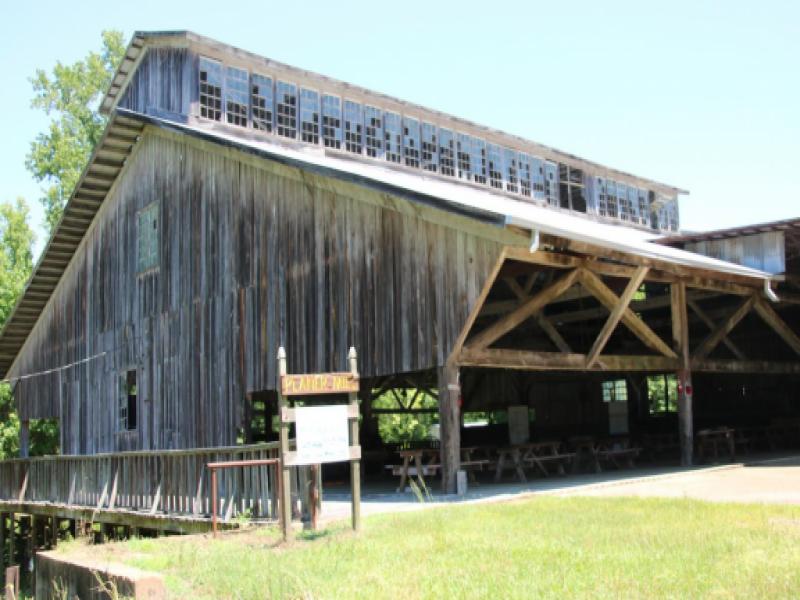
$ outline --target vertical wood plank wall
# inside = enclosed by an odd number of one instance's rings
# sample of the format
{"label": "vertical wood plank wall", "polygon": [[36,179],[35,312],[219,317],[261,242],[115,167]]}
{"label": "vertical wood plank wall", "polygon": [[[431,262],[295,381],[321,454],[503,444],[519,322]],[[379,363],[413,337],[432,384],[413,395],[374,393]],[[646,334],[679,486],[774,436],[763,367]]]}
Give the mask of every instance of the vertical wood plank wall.
{"label": "vertical wood plank wall", "polygon": [[[83,454],[130,449],[190,448],[233,444],[242,421],[245,392],[276,388],[275,355],[279,345],[286,346],[290,372],[345,370],[348,346],[356,345],[364,377],[442,366],[501,250],[499,242],[380,206],[386,197],[352,184],[329,185],[324,178],[185,138],[147,129],[20,354],[11,375],[40,371],[106,351],[103,357],[59,373],[18,382],[16,393],[21,418],[60,417],[63,454]],[[152,202],[159,202],[160,268],[137,275],[137,213]],[[122,395],[121,376],[127,368],[138,368],[139,424],[135,432],[118,432],[118,407]]]}

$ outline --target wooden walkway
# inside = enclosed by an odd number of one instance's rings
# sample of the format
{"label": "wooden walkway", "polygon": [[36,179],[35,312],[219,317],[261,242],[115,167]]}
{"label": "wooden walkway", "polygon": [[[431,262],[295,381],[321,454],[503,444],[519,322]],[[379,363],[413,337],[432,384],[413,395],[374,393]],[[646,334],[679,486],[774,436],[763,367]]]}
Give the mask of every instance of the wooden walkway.
{"label": "wooden walkway", "polygon": [[[211,496],[210,473],[206,466],[209,462],[253,460],[278,458],[278,443],[245,446],[163,451],[138,451],[86,456],[54,456],[0,461],[0,513],[20,513],[186,533],[210,530]],[[278,521],[278,474],[274,465],[228,469],[219,472],[217,505],[222,523],[229,522],[241,515],[261,521]],[[306,489],[307,468],[299,467],[292,470],[293,504],[302,499],[297,491]]]}

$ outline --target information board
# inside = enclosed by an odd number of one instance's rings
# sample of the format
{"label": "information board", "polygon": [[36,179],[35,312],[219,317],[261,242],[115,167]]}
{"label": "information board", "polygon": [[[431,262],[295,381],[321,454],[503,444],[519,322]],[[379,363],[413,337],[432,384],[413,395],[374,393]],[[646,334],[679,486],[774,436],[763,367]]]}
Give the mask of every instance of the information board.
{"label": "information board", "polygon": [[292,464],[297,465],[305,465],[335,462],[350,461],[350,449],[348,419],[348,404],[336,405],[295,408],[296,437],[297,451]]}

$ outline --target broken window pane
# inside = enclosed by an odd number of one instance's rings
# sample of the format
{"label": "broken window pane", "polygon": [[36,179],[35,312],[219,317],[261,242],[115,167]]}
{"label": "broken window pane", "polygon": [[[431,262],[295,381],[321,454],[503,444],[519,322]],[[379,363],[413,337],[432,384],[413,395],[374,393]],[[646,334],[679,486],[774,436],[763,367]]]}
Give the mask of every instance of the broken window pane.
{"label": "broken window pane", "polygon": [[305,142],[315,144],[319,144],[320,124],[320,103],[319,94],[315,91],[301,87],[300,106],[301,140]]}
{"label": "broken window pane", "polygon": [[346,100],[344,104],[344,123],[345,149],[349,152],[361,154],[362,150],[364,126],[364,121],[363,110],[361,104]]}
{"label": "broken window pane", "polygon": [[611,181],[606,181],[606,216],[618,218],[618,208],[615,182]]}
{"label": "broken window pane", "polygon": [[377,107],[365,106],[365,142],[367,155],[374,158],[378,158],[383,157],[383,127],[382,112]]}
{"label": "broken window pane", "polygon": [[222,109],[222,67],[221,63],[202,57],[199,62],[199,69],[200,91],[199,95],[200,113],[201,117],[217,121],[221,121]]}
{"label": "broken window pane", "polygon": [[277,81],[276,100],[277,134],[281,136],[293,139],[297,137],[297,87],[293,84]]}
{"label": "broken window pane", "polygon": [[248,122],[248,71],[232,67],[225,67],[225,101],[226,119],[227,123],[242,127],[246,127]]}
{"label": "broken window pane", "polygon": [[274,103],[273,82],[271,78],[256,74],[253,74],[251,78],[251,99],[253,128],[271,133],[273,126]]}
{"label": "broken window pane", "polygon": [[457,136],[457,157],[458,177],[467,180],[471,180],[472,176],[471,162],[472,152],[472,138],[466,134],[458,133]]}
{"label": "broken window pane", "polygon": [[648,194],[647,190],[641,189],[637,189],[638,197],[639,213],[640,223],[644,225],[648,225],[649,223],[650,212],[649,205]]}
{"label": "broken window pane", "polygon": [[634,223],[640,223],[639,213],[638,192],[637,188],[632,186],[628,186],[627,191],[627,201],[628,207],[630,214],[630,220]]}
{"label": "broken window pane", "polygon": [[559,206],[558,172],[558,165],[547,161],[544,164],[544,193],[548,204],[552,206]]}
{"label": "broken window pane", "polygon": [[424,170],[437,173],[439,160],[437,140],[437,129],[435,125],[423,122],[421,130],[421,150],[422,166]]}
{"label": "broken window pane", "polygon": [[385,160],[400,164],[401,160],[402,136],[402,124],[400,114],[391,112],[384,112],[384,130],[385,152]]}
{"label": "broken window pane", "polygon": [[419,168],[420,164],[420,151],[421,147],[420,134],[420,125],[418,120],[408,117],[403,117],[402,121],[403,131],[403,153],[405,166]]}
{"label": "broken window pane", "polygon": [[518,153],[514,150],[508,149],[504,149],[504,164],[505,170],[506,190],[513,193],[519,193],[518,164]]}
{"label": "broken window pane", "polygon": [[627,185],[620,183],[616,183],[616,189],[617,203],[619,211],[619,219],[628,221],[631,220],[630,208],[628,204],[627,191]]}
{"label": "broken window pane", "polygon": [[487,144],[488,165],[488,169],[490,185],[494,188],[499,189],[503,189],[503,165],[502,154],[503,150],[500,146],[493,144]]}
{"label": "broken window pane", "polygon": [[441,169],[441,174],[449,176],[455,176],[455,144],[453,132],[447,129],[439,128],[439,158]]}
{"label": "broken window pane", "polygon": [[519,170],[520,192],[523,196],[528,197],[532,196],[531,158],[528,154],[520,153],[518,158],[519,162]]}
{"label": "broken window pane", "polygon": [[531,162],[532,166],[533,195],[534,199],[544,202],[546,198],[545,194],[544,177],[544,161],[539,158],[533,157]]}
{"label": "broken window pane", "polygon": [[322,133],[324,146],[330,148],[337,149],[341,149],[342,143],[342,114],[341,99],[337,96],[327,95],[323,95],[322,100]]}
{"label": "broken window pane", "polygon": [[486,143],[483,139],[473,137],[471,140],[471,156],[470,158],[472,177],[476,183],[487,184],[487,154]]}

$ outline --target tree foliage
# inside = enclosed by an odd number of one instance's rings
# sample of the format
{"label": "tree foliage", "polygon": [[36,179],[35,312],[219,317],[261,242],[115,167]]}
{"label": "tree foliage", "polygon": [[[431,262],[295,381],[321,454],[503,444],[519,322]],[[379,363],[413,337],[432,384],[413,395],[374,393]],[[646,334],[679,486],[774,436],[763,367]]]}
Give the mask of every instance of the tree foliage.
{"label": "tree foliage", "polygon": [[[0,329],[4,326],[31,272],[33,263],[32,248],[35,236],[28,223],[29,211],[27,204],[20,198],[14,203],[7,202],[0,205]],[[14,409],[10,386],[0,382],[0,457],[16,456],[18,452],[19,421]]]}
{"label": "tree foliage", "polygon": [[25,165],[36,180],[46,185],[41,201],[44,207],[48,226],[51,232],[60,219],[63,209],[103,131],[106,119],[97,110],[102,96],[108,88],[115,71],[124,56],[125,48],[122,31],[103,31],[102,36],[102,48],[100,52],[91,52],[84,58],[70,65],[58,62],[50,74],[40,68],[31,80],[34,92],[31,107],[44,111],[51,119],[47,130],[39,134],[32,143]]}

